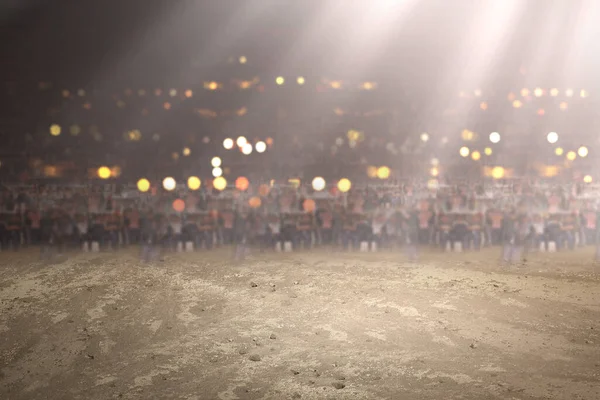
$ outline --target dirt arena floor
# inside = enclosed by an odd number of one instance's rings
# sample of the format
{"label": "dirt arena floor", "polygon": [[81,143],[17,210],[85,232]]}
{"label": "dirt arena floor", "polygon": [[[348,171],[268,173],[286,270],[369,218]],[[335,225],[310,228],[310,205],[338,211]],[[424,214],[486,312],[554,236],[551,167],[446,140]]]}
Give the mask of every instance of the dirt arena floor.
{"label": "dirt arena floor", "polygon": [[418,263],[407,263],[401,253],[338,253],[324,250],[283,254],[255,254],[245,262],[232,262],[229,250],[165,255],[162,262],[142,266],[134,249],[117,253],[71,254],[68,259],[48,266],[39,262],[35,251],[0,254],[0,400],[33,399],[370,399],[600,399],[600,267],[593,262],[592,248],[570,253],[533,255],[525,265],[508,267],[498,264],[499,249],[467,254],[424,253]]}

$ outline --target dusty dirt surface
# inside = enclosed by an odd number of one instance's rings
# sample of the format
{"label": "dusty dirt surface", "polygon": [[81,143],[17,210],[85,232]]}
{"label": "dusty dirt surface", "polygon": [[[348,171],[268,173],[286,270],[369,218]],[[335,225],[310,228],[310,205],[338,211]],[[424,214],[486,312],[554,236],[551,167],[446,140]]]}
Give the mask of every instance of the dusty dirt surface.
{"label": "dusty dirt surface", "polygon": [[338,253],[323,250],[285,254],[255,254],[244,262],[232,262],[228,250],[166,255],[163,262],[141,265],[133,249],[117,253],[71,254],[67,260],[49,265],[37,261],[38,252],[0,253],[0,399],[254,399],[600,399],[600,267],[594,263],[591,248],[572,253],[535,255],[523,266],[504,267],[498,263],[499,249],[467,254],[423,254],[417,263],[407,263],[401,253]]}

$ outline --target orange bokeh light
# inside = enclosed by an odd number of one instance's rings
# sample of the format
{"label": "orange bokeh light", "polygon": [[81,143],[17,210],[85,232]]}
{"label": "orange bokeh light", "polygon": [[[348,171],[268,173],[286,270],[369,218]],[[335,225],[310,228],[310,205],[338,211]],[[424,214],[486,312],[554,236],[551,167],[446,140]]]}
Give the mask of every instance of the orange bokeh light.
{"label": "orange bokeh light", "polygon": [[235,186],[238,190],[243,191],[247,190],[249,186],[249,182],[247,178],[242,176],[243,177],[238,177],[235,182]]}
{"label": "orange bokeh light", "polygon": [[175,199],[177,200],[174,200],[172,205],[174,210],[178,212],[183,212],[185,209],[185,204],[184,200],[180,199]]}

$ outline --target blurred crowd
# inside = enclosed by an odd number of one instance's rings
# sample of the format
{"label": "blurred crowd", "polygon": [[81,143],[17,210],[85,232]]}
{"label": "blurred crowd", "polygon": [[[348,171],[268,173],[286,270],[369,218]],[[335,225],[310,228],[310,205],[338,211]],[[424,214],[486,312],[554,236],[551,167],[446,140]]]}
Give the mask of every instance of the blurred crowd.
{"label": "blurred crowd", "polygon": [[230,245],[252,246],[263,251],[270,249],[288,251],[330,246],[346,250],[368,251],[404,248],[413,259],[422,245],[443,250],[476,251],[485,246],[505,246],[505,261],[514,261],[515,254],[533,250],[573,250],[576,246],[595,245],[598,241],[596,193],[590,187],[583,193],[579,187],[539,186],[524,184],[498,185],[456,185],[432,188],[412,183],[358,188],[342,193],[334,189],[318,193],[303,186],[278,186],[262,185],[255,190],[193,191],[182,189],[144,193],[125,186],[36,186],[3,188],[0,199],[0,242],[2,250],[41,245],[43,253],[82,250],[91,251],[114,251],[132,245],[163,251],[201,250]]}

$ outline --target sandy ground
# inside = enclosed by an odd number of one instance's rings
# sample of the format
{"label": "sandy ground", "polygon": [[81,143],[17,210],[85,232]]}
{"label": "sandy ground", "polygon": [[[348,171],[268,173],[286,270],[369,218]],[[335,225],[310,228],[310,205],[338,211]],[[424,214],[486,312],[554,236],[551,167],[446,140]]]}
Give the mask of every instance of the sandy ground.
{"label": "sandy ground", "polygon": [[408,264],[400,253],[336,253],[324,250],[286,254],[255,254],[245,262],[233,263],[227,250],[169,255],[150,266],[140,264],[133,249],[117,253],[71,254],[69,259],[49,266],[37,261],[38,252],[0,253],[0,399],[332,399],[600,399],[600,266],[593,263],[591,248],[571,253],[534,255],[524,266],[502,267],[498,262],[499,249],[473,254],[423,254],[419,263]]}

